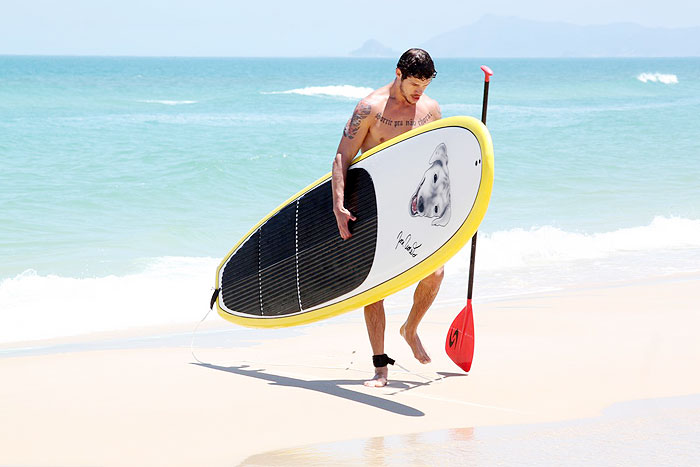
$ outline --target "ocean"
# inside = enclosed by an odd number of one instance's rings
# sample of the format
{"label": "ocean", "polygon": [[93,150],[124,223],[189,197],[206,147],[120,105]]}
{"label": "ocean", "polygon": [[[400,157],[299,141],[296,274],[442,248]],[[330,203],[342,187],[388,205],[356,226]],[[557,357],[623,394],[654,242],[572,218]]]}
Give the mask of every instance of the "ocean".
{"label": "ocean", "polygon": [[[255,223],[295,192],[328,172],[344,125],[360,97],[392,80],[396,60],[343,58],[165,58],[0,56],[0,343],[57,337],[140,326],[198,321],[206,311],[218,262]],[[481,114],[484,63],[493,69],[487,123],[494,141],[496,175],[491,203],[478,235],[474,302],[590,284],[606,284],[700,271],[700,59],[435,59],[438,74],[426,92],[440,103],[444,116]],[[445,283],[437,301],[456,303],[465,302],[468,247],[448,262]],[[404,311],[411,297],[408,291],[387,302],[395,312]]]}

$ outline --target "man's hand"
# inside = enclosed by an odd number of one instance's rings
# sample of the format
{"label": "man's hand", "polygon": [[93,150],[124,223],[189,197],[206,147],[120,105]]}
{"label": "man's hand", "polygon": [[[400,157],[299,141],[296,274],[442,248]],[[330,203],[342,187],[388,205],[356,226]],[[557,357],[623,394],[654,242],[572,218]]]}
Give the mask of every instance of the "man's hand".
{"label": "man's hand", "polygon": [[334,208],[334,212],[336,219],[340,236],[345,240],[349,239],[352,235],[350,232],[348,225],[349,221],[356,221],[356,217],[349,211],[344,207]]}

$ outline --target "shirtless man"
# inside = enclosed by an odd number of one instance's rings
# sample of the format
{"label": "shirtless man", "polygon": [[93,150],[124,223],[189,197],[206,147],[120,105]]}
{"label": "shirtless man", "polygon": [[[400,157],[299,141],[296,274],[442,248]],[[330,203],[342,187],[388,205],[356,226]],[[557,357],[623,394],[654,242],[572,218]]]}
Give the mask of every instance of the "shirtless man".
{"label": "shirtless man", "polygon": [[[355,215],[344,207],[344,189],[348,167],[359,151],[364,152],[385,141],[414,128],[441,118],[441,111],[437,102],[423,93],[436,74],[432,59],[426,51],[419,49],[410,49],[402,55],[397,64],[394,81],[376,90],[360,101],[346,125],[332,167],[332,183],[334,212],[341,237],[345,239],[352,237],[347,222],[356,220]],[[406,321],[399,331],[412,349],[414,356],[425,365],[431,361],[417,334],[417,327],[437,294],[443,277],[442,267],[419,283],[414,293],[413,305]],[[365,382],[365,386],[384,387],[388,381],[388,364],[394,362],[386,356],[384,349],[385,314],[383,300],[365,307],[364,314],[373,356],[375,375],[372,380]]]}

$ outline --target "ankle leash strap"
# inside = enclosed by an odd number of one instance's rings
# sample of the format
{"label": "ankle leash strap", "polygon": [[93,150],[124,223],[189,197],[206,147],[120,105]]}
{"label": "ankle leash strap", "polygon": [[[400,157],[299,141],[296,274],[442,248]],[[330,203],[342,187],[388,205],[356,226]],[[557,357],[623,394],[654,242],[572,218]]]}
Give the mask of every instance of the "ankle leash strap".
{"label": "ankle leash strap", "polygon": [[382,355],[373,355],[372,359],[375,368],[385,367],[388,364],[394,365],[395,361],[396,360],[392,359],[385,354],[380,354]]}

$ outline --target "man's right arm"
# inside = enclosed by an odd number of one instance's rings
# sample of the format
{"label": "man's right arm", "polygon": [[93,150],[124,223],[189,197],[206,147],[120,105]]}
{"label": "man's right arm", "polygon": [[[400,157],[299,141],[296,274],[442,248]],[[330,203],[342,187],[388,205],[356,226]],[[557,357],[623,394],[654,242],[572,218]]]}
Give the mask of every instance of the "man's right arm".
{"label": "man's right arm", "polygon": [[371,113],[371,106],[367,99],[363,99],[357,105],[352,116],[347,122],[333,162],[332,171],[332,182],[333,208],[340,234],[343,239],[347,239],[351,237],[347,222],[356,220],[355,216],[344,207],[344,198],[345,182],[349,165],[360,149],[369,131],[370,123],[368,118]]}

